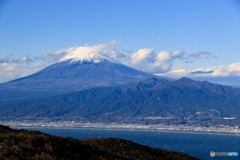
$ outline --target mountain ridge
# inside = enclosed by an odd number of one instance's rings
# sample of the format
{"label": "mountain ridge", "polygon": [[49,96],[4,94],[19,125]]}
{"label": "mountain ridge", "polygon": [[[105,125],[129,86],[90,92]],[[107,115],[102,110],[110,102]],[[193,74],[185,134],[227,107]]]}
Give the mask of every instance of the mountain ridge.
{"label": "mountain ridge", "polygon": [[[162,124],[183,124],[185,123],[191,125],[197,123],[204,126],[211,125],[229,124],[233,126],[240,123],[238,112],[239,113],[240,107],[240,101],[239,97],[240,89],[236,89],[232,87],[213,84],[208,82],[194,81],[187,79],[181,79],[173,81],[157,79],[155,78],[149,78],[139,82],[126,83],[118,86],[104,87],[99,87],[65,94],[37,100],[33,100],[15,104],[11,104],[1,107],[0,119],[5,120],[16,119],[20,120],[29,119],[47,119],[55,121],[57,119],[64,121],[65,120],[70,120],[82,122],[123,123],[123,122],[145,124],[153,124],[157,123]],[[162,119],[150,120],[146,120],[146,117],[162,117]],[[229,121],[225,121],[223,117],[236,117],[236,119]],[[186,80],[194,83],[198,87],[193,87],[188,82],[186,85]],[[171,121],[168,120],[170,117]]]}

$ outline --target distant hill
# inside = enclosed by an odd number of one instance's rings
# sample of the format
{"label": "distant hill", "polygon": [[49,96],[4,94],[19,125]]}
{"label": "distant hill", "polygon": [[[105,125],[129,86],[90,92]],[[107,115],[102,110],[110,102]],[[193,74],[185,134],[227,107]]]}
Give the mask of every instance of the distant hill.
{"label": "distant hill", "polygon": [[65,120],[83,122],[98,122],[109,123],[113,122],[120,123],[155,124],[187,124],[191,125],[196,124],[201,126],[216,125],[221,125],[221,124],[233,126],[239,124],[240,120],[239,111],[240,113],[240,89],[228,86],[224,86],[210,83],[206,81],[195,81],[187,78],[183,78],[173,81],[153,78],[149,78],[139,82],[126,83],[120,86],[104,87],[99,87],[46,98],[42,99],[28,101],[14,104],[0,105],[0,120],[28,120],[47,119],[51,121],[61,120]]}
{"label": "distant hill", "polygon": [[0,125],[0,159],[31,160],[62,160],[66,159],[77,160],[119,160],[181,160],[196,160],[198,159],[185,154],[172,151],[168,151],[160,149],[152,148],[147,146],[143,146],[127,140],[113,138],[101,139],[96,138],[96,139],[79,140],[70,138],[59,137],[50,135],[35,131],[18,130],[14,130],[9,128],[5,126]]}

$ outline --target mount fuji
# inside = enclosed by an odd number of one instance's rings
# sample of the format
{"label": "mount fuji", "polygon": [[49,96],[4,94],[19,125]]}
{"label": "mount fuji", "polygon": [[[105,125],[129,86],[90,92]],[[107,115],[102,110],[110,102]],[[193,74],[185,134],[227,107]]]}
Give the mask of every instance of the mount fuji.
{"label": "mount fuji", "polygon": [[75,52],[71,52],[56,63],[34,74],[18,79],[8,82],[0,84],[0,90],[2,94],[0,96],[0,103],[10,103],[13,101],[25,101],[23,100],[33,99],[68,93],[96,87],[101,86],[112,86],[122,84],[122,83],[138,81],[150,77],[157,77],[151,74],[143,72],[126,66],[120,63],[110,59],[98,53],[93,52],[91,53]]}

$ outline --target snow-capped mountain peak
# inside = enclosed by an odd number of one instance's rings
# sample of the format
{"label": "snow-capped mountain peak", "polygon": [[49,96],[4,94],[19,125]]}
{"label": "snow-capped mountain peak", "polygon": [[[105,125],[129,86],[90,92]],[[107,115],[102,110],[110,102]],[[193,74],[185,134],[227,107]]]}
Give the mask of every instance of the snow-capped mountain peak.
{"label": "snow-capped mountain peak", "polygon": [[71,63],[76,62],[82,63],[85,62],[89,62],[98,63],[106,61],[111,61],[109,62],[118,63],[115,61],[110,59],[103,55],[99,53],[98,54],[99,50],[94,50],[94,48],[80,47],[77,48],[63,57],[63,58],[59,60],[59,62],[70,61]]}

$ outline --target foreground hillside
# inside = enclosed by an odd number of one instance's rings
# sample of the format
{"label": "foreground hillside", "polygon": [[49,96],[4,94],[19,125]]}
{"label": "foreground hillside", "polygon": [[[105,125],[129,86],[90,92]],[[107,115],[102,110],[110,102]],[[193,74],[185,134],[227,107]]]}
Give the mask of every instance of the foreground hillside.
{"label": "foreground hillside", "polygon": [[66,138],[54,136],[34,131],[18,130],[14,130],[9,128],[5,126],[0,125],[0,159],[8,160],[13,159],[23,159],[21,160],[34,159],[55,160],[68,159],[75,160],[73,159],[92,160],[147,160],[164,160],[192,160],[197,159],[187,155],[176,152],[159,149],[152,148],[145,146],[140,145],[133,142],[120,139],[113,138],[103,139],[96,139],[78,140],[70,138]]}

